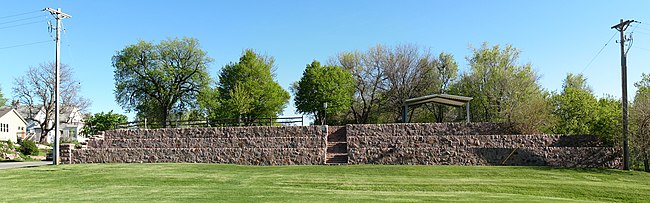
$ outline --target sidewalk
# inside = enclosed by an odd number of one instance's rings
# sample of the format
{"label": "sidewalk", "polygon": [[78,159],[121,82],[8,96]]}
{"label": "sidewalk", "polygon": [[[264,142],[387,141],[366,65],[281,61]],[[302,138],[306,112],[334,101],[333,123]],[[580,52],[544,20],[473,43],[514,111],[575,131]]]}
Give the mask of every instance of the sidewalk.
{"label": "sidewalk", "polygon": [[52,161],[40,161],[38,162],[0,162],[0,169],[15,168],[25,167],[38,166],[47,165],[52,164]]}

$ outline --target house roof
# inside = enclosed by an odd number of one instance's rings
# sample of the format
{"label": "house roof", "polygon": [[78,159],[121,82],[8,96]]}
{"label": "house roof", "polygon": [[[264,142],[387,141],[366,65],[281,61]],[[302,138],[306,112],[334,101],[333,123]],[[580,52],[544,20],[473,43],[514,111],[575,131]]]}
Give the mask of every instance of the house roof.
{"label": "house roof", "polygon": [[27,124],[26,120],[14,109],[10,107],[0,107],[0,118],[5,116],[7,114],[11,112],[15,113],[15,114],[23,123]]}
{"label": "house roof", "polygon": [[0,117],[2,117],[6,114],[12,110],[12,108],[6,107],[0,107]]}
{"label": "house roof", "polygon": [[455,95],[441,94],[431,94],[433,95],[429,95],[415,98],[407,99],[404,104],[407,106],[413,106],[431,102],[441,104],[459,107],[464,105],[468,102],[473,99],[472,97],[468,97]]}

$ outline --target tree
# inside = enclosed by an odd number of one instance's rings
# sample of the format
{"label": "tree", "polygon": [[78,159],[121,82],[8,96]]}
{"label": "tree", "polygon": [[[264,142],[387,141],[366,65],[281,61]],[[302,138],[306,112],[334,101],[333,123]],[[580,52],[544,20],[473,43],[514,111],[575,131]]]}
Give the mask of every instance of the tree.
{"label": "tree", "polygon": [[[530,64],[517,65],[520,51],[510,45],[502,47],[498,45],[490,46],[485,42],[480,49],[473,48],[473,54],[467,57],[470,66],[470,70],[462,75],[460,81],[454,86],[454,91],[461,95],[473,97],[470,107],[471,117],[472,121],[493,122],[503,122],[515,124],[515,127],[530,124],[524,121],[528,115],[543,115],[548,108],[544,101],[544,91],[538,83],[539,78],[536,72],[532,68]],[[518,130],[527,129],[534,131],[541,131],[544,126],[525,126]],[[547,122],[535,122],[535,124],[540,125]],[[529,105],[531,101],[535,101],[536,105]],[[540,119],[548,119],[541,116]],[[536,100],[528,100],[532,98]]]}
{"label": "tree", "polygon": [[443,91],[436,88],[446,81],[439,80],[437,75],[440,62],[430,55],[427,51],[423,51],[415,45],[399,45],[393,48],[382,47],[383,52],[377,52],[379,61],[375,62],[383,71],[385,79],[381,85],[381,95],[382,101],[380,110],[384,113],[389,115],[387,119],[381,119],[387,122],[400,122],[402,118],[402,107],[407,99],[426,95],[433,91]]}
{"label": "tree", "polygon": [[[54,128],[55,100],[55,91],[54,87],[55,81],[55,63],[48,63],[46,64],[41,64],[37,67],[30,67],[26,74],[15,79],[15,84],[13,91],[17,103],[24,105],[24,110],[27,114],[26,119],[38,122],[41,129],[40,143],[46,143],[47,134]],[[60,113],[64,114],[74,108],[84,112],[91,102],[79,95],[80,83],[73,77],[71,68],[64,64],[61,64],[60,71]],[[43,118],[36,118],[41,110],[43,113]]]}
{"label": "tree", "polygon": [[633,85],[638,88],[630,109],[631,125],[631,143],[637,159],[643,160],[645,171],[650,173],[650,165],[648,160],[650,159],[650,74],[642,73],[642,79]]}
{"label": "tree", "polygon": [[[437,59],[431,61],[434,68],[432,73],[434,79],[428,82],[433,84],[427,92],[435,94],[445,94],[450,93],[451,87],[456,81],[458,74],[458,66],[455,60],[451,54],[441,52]],[[428,110],[432,113],[434,118],[436,122],[440,123],[444,122],[445,115],[449,110],[447,106],[438,104],[430,104],[426,106]]]}
{"label": "tree", "polygon": [[365,54],[357,51],[349,52],[345,52],[338,54],[336,58],[331,59],[330,65],[339,66],[351,73],[356,82],[353,103],[350,110],[352,123],[376,123],[379,112],[379,108],[381,100],[380,97],[381,86],[385,79],[384,71],[381,65],[381,58],[385,49],[383,46],[379,45],[369,49]]}
{"label": "tree", "polygon": [[168,127],[168,121],[175,112],[182,112],[188,108],[196,106],[197,96],[204,88],[208,87],[210,80],[207,70],[208,65],[212,60],[200,47],[198,40],[191,38],[172,38],[161,41],[158,45],[150,42],[140,41],[121,50],[112,58],[112,64],[114,68],[115,88],[116,101],[128,111],[136,111],[139,118],[146,118],[164,127]]}
{"label": "tree", "polygon": [[4,97],[4,95],[2,91],[2,89],[0,86],[0,107],[8,105],[7,104],[8,99]]}
{"label": "tree", "polygon": [[558,94],[553,94],[551,101],[553,108],[552,114],[557,119],[557,123],[551,128],[552,133],[563,134],[592,134],[598,136],[606,145],[613,145],[618,137],[620,137],[620,130],[622,127],[622,123],[621,119],[622,111],[619,100],[609,96],[598,99],[593,95],[591,88],[587,85],[586,78],[581,74],[568,74],[564,81],[562,93]]}
{"label": "tree", "polygon": [[114,129],[117,124],[123,123],[127,123],[127,116],[125,115],[115,113],[111,110],[110,112],[106,113],[102,112],[92,115],[84,120],[85,124],[81,132],[82,135],[86,136],[90,136],[98,134],[98,132],[103,131]]}
{"label": "tree", "polygon": [[218,88],[218,95],[220,99],[220,109],[219,111],[220,117],[231,118],[245,118],[252,119],[257,118],[276,117],[283,111],[290,97],[289,93],[280,86],[274,79],[274,58],[263,56],[256,54],[252,49],[246,49],[238,63],[231,63],[222,68],[219,78]]}
{"label": "tree", "polygon": [[562,93],[552,95],[553,115],[558,119],[558,123],[552,128],[552,133],[563,134],[589,134],[592,132],[591,123],[595,115],[598,108],[598,101],[591,91],[590,87],[586,85],[586,80],[582,74],[576,75],[569,73],[565,79],[563,85]]}
{"label": "tree", "polygon": [[202,90],[199,94],[197,99],[199,104],[198,112],[204,115],[203,118],[216,118],[220,116],[221,104],[219,90],[217,87],[207,87]]}
{"label": "tree", "polygon": [[[293,84],[292,90],[295,96],[294,101],[298,112],[310,114],[316,118],[314,122],[319,123],[324,119],[327,114],[329,122],[333,116],[349,110],[354,92],[355,82],[350,73],[337,66],[321,66],[319,61],[315,61],[307,65],[300,80]],[[323,103],[327,103],[326,115],[323,115],[324,110]]]}

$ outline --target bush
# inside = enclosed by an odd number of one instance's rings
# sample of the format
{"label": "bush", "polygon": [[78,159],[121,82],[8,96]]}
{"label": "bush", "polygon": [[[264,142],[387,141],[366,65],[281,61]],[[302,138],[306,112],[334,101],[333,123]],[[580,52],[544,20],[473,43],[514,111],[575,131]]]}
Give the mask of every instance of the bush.
{"label": "bush", "polygon": [[20,144],[21,146],[19,151],[23,154],[26,155],[32,155],[37,154],[39,153],[38,148],[34,142],[26,139],[26,140],[21,141]]}
{"label": "bush", "polygon": [[8,148],[11,150],[11,149],[15,149],[14,143],[10,140],[8,140],[7,142],[6,140]]}

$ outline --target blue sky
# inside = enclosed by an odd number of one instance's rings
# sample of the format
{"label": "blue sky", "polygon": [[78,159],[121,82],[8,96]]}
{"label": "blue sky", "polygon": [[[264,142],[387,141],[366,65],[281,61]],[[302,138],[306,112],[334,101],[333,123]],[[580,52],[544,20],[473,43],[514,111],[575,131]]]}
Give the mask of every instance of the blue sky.
{"label": "blue sky", "polygon": [[[466,58],[470,53],[469,45],[478,46],[483,42],[494,44],[511,44],[522,51],[520,63],[530,63],[541,76],[540,82],[544,88],[553,91],[561,88],[562,80],[567,73],[584,73],[597,96],[609,94],[619,98],[621,93],[620,80],[620,59],[617,34],[591,65],[586,66],[616,31],[609,28],[621,19],[633,19],[643,22],[636,27],[632,26],[627,32],[634,30],[634,43],[628,55],[628,74],[629,96],[633,97],[635,89],[632,84],[639,79],[642,72],[650,73],[650,6],[650,1],[380,1],[236,1],[232,2],[214,1],[132,1],[35,0],[31,1],[5,1],[0,9],[0,86],[5,96],[11,98],[14,78],[24,74],[28,67],[54,60],[54,42],[9,48],[8,47],[52,39],[47,29],[47,20],[55,21],[46,12],[37,12],[10,18],[1,17],[35,11],[48,7],[60,8],[74,18],[64,20],[65,31],[62,38],[62,62],[71,66],[82,86],[81,94],[92,101],[91,113],[114,110],[119,113],[125,113],[115,101],[113,93],[114,85],[111,57],[119,50],[140,40],[157,42],[168,37],[194,37],[200,40],[202,47],[214,60],[209,69],[211,75],[215,78],[223,65],[237,60],[244,49],[251,48],[276,58],[277,80],[286,90],[292,82],[299,79],[305,66],[313,60],[326,61],[341,51],[364,50],[377,44],[393,45],[411,43],[430,48],[433,53],[444,51],[454,55],[462,72],[468,68]],[[295,115],[295,108],[291,104],[283,115]],[[35,18],[11,23],[7,22],[31,17]],[[30,22],[37,23],[13,27],[8,27]]]}

